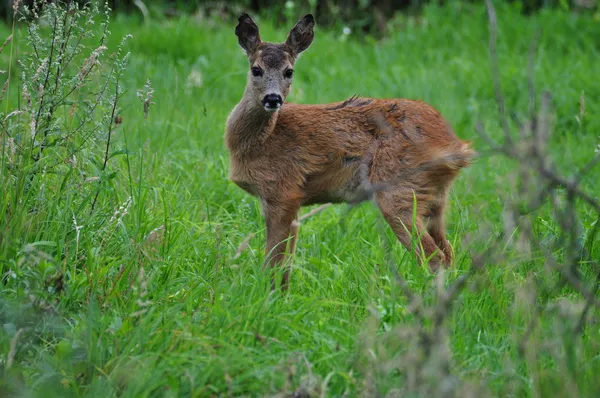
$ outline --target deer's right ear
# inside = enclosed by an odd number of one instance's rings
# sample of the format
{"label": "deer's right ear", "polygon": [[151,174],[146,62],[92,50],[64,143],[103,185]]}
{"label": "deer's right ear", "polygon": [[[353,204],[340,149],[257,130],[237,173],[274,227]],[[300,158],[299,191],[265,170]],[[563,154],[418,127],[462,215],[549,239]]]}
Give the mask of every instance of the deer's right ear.
{"label": "deer's right ear", "polygon": [[261,42],[260,36],[258,27],[248,14],[244,13],[238,18],[238,25],[236,26],[235,33],[238,38],[238,42],[241,47],[246,51],[247,55],[252,54],[257,48]]}

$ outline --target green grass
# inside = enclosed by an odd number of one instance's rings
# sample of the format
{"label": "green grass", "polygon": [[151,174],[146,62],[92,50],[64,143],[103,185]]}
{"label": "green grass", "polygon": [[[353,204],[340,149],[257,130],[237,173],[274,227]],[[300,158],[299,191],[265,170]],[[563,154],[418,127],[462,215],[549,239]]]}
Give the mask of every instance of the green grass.
{"label": "green grass", "polygon": [[[302,223],[289,293],[269,292],[269,276],[261,271],[265,235],[258,202],[228,180],[228,157],[223,140],[225,119],[244,91],[247,62],[235,39],[233,24],[198,22],[191,18],[143,23],[128,16],[112,21],[109,51],[129,32],[130,63],[124,78],[123,121],[114,135],[113,150],[127,148],[128,155],[111,158],[108,167],[118,175],[100,194],[96,211],[79,216],[81,238],[75,243],[71,204],[78,201],[76,190],[71,202],[56,194],[56,187],[48,187],[46,214],[35,218],[24,213],[19,224],[2,224],[2,271],[0,361],[4,368],[12,340],[16,343],[15,365],[3,372],[3,387],[26,396],[260,396],[304,390],[334,396],[396,393],[410,384],[416,352],[414,336],[418,324],[387,265],[389,255],[410,286],[429,303],[435,303],[435,281],[396,241],[373,205],[366,203],[350,210],[343,206],[331,207]],[[575,307],[582,300],[571,288],[540,289],[540,280],[553,287],[555,277],[545,277],[543,261],[520,261],[515,248],[504,243],[503,209],[507,200],[515,195],[509,176],[516,165],[500,156],[491,156],[474,129],[478,121],[498,140],[502,135],[494,94],[488,45],[488,26],[485,8],[454,5],[443,8],[426,7],[421,18],[397,17],[391,36],[381,41],[340,40],[340,32],[317,30],[313,46],[298,60],[290,102],[323,103],[342,100],[354,94],[375,97],[401,97],[426,100],[442,112],[462,139],[470,139],[483,155],[457,179],[452,192],[447,225],[457,264],[446,276],[448,284],[469,269],[472,257],[492,244],[507,245],[499,261],[493,261],[462,291],[445,323],[448,332],[453,386],[460,393],[478,388],[495,396],[597,396],[600,392],[600,338],[598,325],[591,323],[579,337],[567,331],[568,316],[546,311],[532,334],[530,356],[520,354],[518,346],[535,306],[566,300]],[[527,19],[508,7],[498,8],[499,31],[498,49],[502,82],[508,109],[519,117],[528,116],[527,62],[531,38],[542,29],[534,67],[536,88],[552,92],[553,136],[549,144],[559,171],[566,176],[592,158],[600,136],[600,85],[598,81],[600,22],[590,16],[547,10]],[[535,227],[541,236],[551,239],[557,227],[548,205],[535,214]],[[147,120],[134,93],[149,79],[156,92]],[[594,197],[599,196],[600,167],[586,174],[581,186]],[[288,33],[260,20],[262,39],[282,42]],[[596,215],[581,205],[582,236],[589,238]],[[57,272],[64,272],[64,291],[57,295],[46,281]],[[133,200],[120,225],[107,221],[130,196]],[[431,392],[447,379],[433,366],[427,382]],[[586,114],[582,125],[577,122],[581,92],[585,93]],[[251,233],[250,247],[234,260],[236,248]],[[596,260],[600,255],[600,237],[588,248]],[[0,27],[1,37],[10,34],[9,26]]]}

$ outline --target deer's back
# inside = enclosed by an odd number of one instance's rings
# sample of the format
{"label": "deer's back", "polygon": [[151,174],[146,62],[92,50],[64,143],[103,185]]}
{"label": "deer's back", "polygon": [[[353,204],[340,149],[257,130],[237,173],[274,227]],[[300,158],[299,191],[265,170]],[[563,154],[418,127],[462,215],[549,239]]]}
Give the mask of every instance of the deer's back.
{"label": "deer's back", "polygon": [[400,99],[385,100],[354,97],[346,101],[332,104],[317,105],[287,104],[282,108],[272,136],[272,144],[279,144],[285,142],[297,142],[307,149],[330,154],[332,149],[345,152],[345,155],[360,155],[375,141],[408,148],[419,153],[425,146],[451,146],[461,143],[449,125],[437,110],[424,102]]}

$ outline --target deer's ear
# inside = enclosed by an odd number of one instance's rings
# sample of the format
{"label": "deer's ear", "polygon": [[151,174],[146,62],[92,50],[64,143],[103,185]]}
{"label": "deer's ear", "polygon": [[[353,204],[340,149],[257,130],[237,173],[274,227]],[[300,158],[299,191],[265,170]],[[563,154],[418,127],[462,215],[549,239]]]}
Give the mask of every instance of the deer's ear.
{"label": "deer's ear", "polygon": [[238,19],[238,25],[236,26],[235,33],[238,38],[238,43],[245,51],[249,55],[253,53],[261,43],[258,27],[248,14],[242,13]]}
{"label": "deer's ear", "polygon": [[314,33],[313,29],[315,24],[314,18],[312,14],[308,14],[299,20],[290,32],[286,42],[287,46],[291,49],[294,57],[297,57],[300,53],[308,48],[312,42],[314,37]]}

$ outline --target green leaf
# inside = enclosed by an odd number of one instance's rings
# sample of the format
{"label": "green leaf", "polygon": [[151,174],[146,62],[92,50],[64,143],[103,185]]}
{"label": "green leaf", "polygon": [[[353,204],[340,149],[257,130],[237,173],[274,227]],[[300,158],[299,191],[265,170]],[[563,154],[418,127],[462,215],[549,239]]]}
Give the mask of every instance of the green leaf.
{"label": "green leaf", "polygon": [[128,150],[126,148],[122,148],[124,149],[117,150],[113,152],[109,155],[109,159],[113,158],[114,157],[119,155],[128,154]]}

